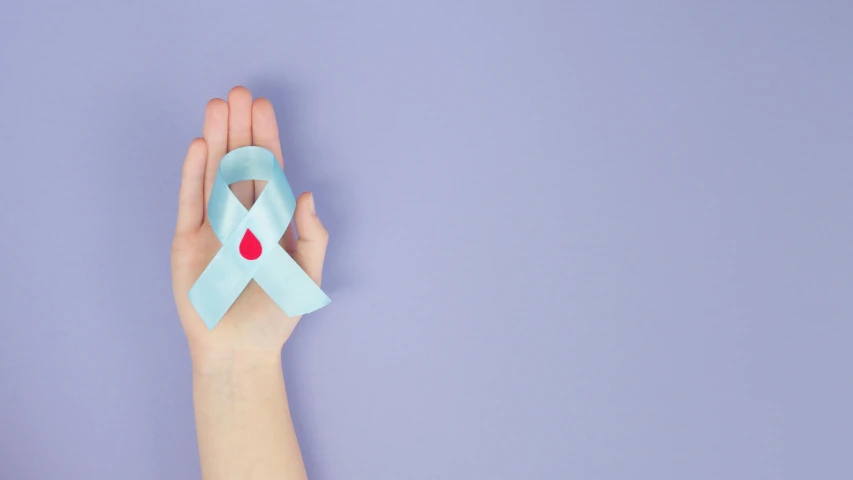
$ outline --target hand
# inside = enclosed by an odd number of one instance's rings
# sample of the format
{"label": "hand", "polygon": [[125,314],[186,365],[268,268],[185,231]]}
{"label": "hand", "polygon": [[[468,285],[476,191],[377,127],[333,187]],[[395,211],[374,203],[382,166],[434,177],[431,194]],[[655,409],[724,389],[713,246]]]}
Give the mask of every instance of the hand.
{"label": "hand", "polygon": [[[212,331],[207,328],[188,299],[187,293],[221,246],[211,227],[206,211],[207,203],[220,160],[227,152],[243,146],[256,145],[270,150],[282,165],[281,148],[273,106],[265,99],[252,100],[250,92],[242,87],[236,87],[229,92],[227,104],[223,99],[213,99],[207,104],[202,137],[192,141],[184,161],[176,230],[172,250],[172,277],[174,294],[180,319],[189,342],[195,368],[215,369],[226,364],[229,369],[237,363],[248,368],[279,362],[281,349],[297,324],[299,317],[288,317],[255,282],[251,282]],[[304,193],[298,197],[293,221],[298,232],[298,241],[292,223],[279,243],[319,286],[329,236],[316,214],[312,194]],[[232,185],[232,191],[248,209],[259,196],[266,182],[249,180]]]}

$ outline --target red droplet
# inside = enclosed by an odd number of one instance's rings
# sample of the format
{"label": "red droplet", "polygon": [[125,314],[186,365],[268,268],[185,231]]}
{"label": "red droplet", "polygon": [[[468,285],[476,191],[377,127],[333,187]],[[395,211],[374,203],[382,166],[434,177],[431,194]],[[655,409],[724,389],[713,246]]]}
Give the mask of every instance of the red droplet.
{"label": "red droplet", "polygon": [[248,228],[239,245],[239,252],[246,260],[254,260],[260,257],[262,253],[262,248],[261,244],[252,232]]}

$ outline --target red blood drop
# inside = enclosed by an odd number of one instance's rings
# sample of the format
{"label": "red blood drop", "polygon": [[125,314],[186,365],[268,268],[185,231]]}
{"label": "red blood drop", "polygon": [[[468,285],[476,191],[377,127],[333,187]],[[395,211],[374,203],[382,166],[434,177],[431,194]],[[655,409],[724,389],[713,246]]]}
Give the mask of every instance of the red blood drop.
{"label": "red blood drop", "polygon": [[262,253],[262,246],[251,230],[247,229],[239,245],[239,252],[246,260],[254,260],[260,257]]}

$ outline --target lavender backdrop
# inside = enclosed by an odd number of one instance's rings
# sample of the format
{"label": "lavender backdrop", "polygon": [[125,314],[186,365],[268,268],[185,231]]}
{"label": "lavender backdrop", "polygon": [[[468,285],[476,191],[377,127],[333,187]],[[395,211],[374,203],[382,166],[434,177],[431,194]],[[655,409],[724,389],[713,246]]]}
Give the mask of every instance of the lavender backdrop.
{"label": "lavender backdrop", "polygon": [[4,1],[0,18],[0,133],[3,149],[0,212],[0,479],[198,479],[187,348],[173,308],[168,260],[182,156],[190,139],[200,134],[204,103],[239,83],[272,100],[279,112],[288,173],[297,190],[313,190],[333,237],[326,276],[334,305],[306,318],[285,350],[286,377],[310,475],[316,479],[590,479],[851,478],[853,287],[853,192],[853,8],[850,2],[516,1],[177,1],[115,2]]}

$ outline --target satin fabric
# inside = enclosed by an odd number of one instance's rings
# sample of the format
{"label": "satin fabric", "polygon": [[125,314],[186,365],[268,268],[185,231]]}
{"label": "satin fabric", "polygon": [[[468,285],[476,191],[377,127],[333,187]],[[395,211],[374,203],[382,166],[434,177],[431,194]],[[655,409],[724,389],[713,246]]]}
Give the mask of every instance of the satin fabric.
{"label": "satin fabric", "polygon": [[[214,328],[248,284],[253,279],[287,315],[293,317],[314,311],[330,303],[330,299],[278,244],[293,216],[296,203],[294,195],[281,168],[271,152],[261,147],[249,146],[233,150],[222,158],[209,199],[207,213],[215,234],[223,245],[189,291],[189,299],[209,329]],[[250,210],[246,210],[230,189],[229,185],[242,180],[264,180],[268,183]],[[249,261],[239,253],[239,245],[248,228],[261,244],[262,251],[260,257]]]}

